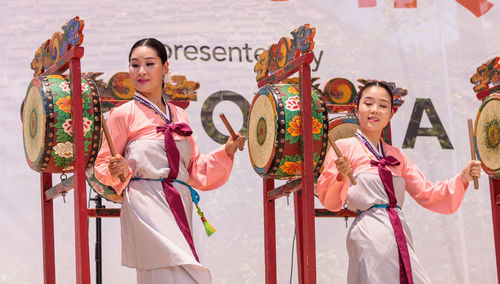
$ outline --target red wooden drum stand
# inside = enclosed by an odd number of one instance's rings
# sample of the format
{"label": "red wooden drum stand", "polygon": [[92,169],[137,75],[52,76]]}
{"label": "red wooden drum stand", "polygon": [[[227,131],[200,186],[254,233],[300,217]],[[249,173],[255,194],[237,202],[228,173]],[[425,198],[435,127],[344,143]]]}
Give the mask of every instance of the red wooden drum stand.
{"label": "red wooden drum stand", "polygon": [[264,179],[263,193],[264,197],[264,220],[265,242],[265,273],[266,283],[277,283],[276,270],[275,204],[273,200],[290,193],[294,192],[294,203],[296,230],[297,255],[299,279],[299,283],[316,283],[315,233],[314,212],[314,191],[313,168],[312,137],[312,132],[307,130],[312,129],[311,88],[311,72],[310,65],[314,57],[313,53],[308,52],[290,62],[284,67],[278,70],[272,78],[268,77],[258,82],[259,87],[269,84],[277,83],[282,81],[293,74],[299,71],[300,88],[302,96],[301,109],[304,163],[302,165],[302,179],[301,184],[287,185],[274,189],[274,179]]}
{"label": "red wooden drum stand", "polygon": [[494,57],[483,64],[476,69],[476,73],[470,78],[470,82],[474,85],[473,89],[476,94],[476,98],[482,102],[476,117],[474,133],[474,144],[477,156],[481,162],[483,169],[489,176],[490,191],[492,212],[493,232],[495,247],[498,283],[500,284],[500,168],[498,165],[498,157],[500,157],[499,132],[500,134],[498,104],[500,96],[500,87],[498,80],[500,57]]}
{"label": "red wooden drum stand", "polygon": [[313,176],[314,172],[313,157],[313,130],[311,83],[311,71],[310,64],[314,58],[313,54],[315,29],[306,24],[291,32],[293,40],[285,36],[280,39],[277,44],[272,44],[269,49],[261,54],[254,70],[257,74],[257,81],[259,89],[267,84],[274,84],[279,83],[296,73],[299,72],[300,112],[302,141],[303,151],[302,155],[301,172],[302,177],[301,181],[296,180],[274,189],[274,180],[264,177],[263,184],[263,196],[265,259],[265,277],[266,283],[277,283],[276,268],[275,205],[274,200],[287,194],[294,193],[294,203],[297,243],[297,255],[299,279],[299,283],[316,283],[315,234],[314,211],[314,183]]}
{"label": "red wooden drum stand", "polygon": [[[74,188],[75,257],[76,267],[76,283],[90,284],[88,222],[88,217],[119,217],[119,209],[88,209],[86,202],[86,179],[85,172],[87,164],[84,148],[84,126],[82,96],[82,81],[80,60],[84,54],[84,48],[79,46],[83,40],[82,32],[85,23],[76,16],[63,27],[64,33],[56,32],[51,39],[42,44],[35,54],[35,58],[31,65],[35,72],[35,76],[42,75],[60,75],[69,69],[70,81],[72,129],[74,145],[73,152],[74,161],[71,168],[65,169],[66,172],[73,171],[73,176],[54,186],[52,184],[52,173],[45,172],[41,169],[34,169],[40,171],[41,195],[42,231],[43,255],[43,273],[44,283],[51,284],[56,282],[55,271],[53,199]],[[98,131],[94,134],[94,140],[98,140],[100,134],[97,126]],[[42,162],[49,163],[50,157],[46,156]],[[86,87],[94,88],[93,92],[97,92],[94,85]],[[51,104],[48,109],[54,109],[55,105]],[[32,122],[30,121],[23,121],[23,125]],[[50,146],[53,138],[48,138]],[[95,122],[99,123],[99,118],[95,118]],[[53,133],[49,133],[48,137],[53,137]],[[51,149],[46,153],[50,155]]]}
{"label": "red wooden drum stand", "polygon": [[[80,60],[84,53],[83,47],[74,47],[62,57],[47,70],[46,70],[43,75],[61,74],[69,69],[71,78],[71,91],[73,95],[71,103],[72,109],[75,157],[73,182],[75,191],[74,199],[75,239],[76,279],[76,283],[90,283],[89,256],[88,241],[88,227],[86,197],[85,162],[84,158],[82,101],[81,78],[81,71]],[[55,283],[54,231],[53,218],[53,210],[52,197],[45,197],[45,191],[52,187],[52,175],[48,173],[41,173],[42,226],[43,240],[44,264],[44,283]]]}

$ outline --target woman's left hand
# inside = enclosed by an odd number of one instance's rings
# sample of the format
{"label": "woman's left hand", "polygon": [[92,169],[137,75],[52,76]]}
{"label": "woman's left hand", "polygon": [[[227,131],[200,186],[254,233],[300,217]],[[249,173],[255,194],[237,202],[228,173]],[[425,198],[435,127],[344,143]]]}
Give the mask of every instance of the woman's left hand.
{"label": "woman's left hand", "polygon": [[237,138],[234,140],[230,135],[229,138],[225,145],[225,149],[226,153],[230,156],[233,156],[238,148],[241,152],[244,148],[244,146],[246,139],[240,132],[236,134]]}
{"label": "woman's left hand", "polygon": [[477,161],[474,160],[469,162],[462,171],[460,175],[463,181],[466,182],[473,180],[473,178],[479,178],[481,175],[481,162]]}

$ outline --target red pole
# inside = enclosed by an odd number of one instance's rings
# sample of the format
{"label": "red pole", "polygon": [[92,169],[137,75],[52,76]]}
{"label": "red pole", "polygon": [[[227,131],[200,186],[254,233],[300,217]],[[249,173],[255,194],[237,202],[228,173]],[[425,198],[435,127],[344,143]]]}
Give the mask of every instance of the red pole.
{"label": "red pole", "polygon": [[45,284],[55,284],[55,264],[54,241],[54,234],[53,211],[53,203],[52,199],[45,201],[45,191],[52,187],[52,175],[48,173],[40,173],[41,189],[41,205],[43,249],[43,259],[44,281]]}
{"label": "red pole", "polygon": [[312,126],[312,117],[311,78],[310,64],[302,64],[299,69],[300,87],[302,96],[301,109],[302,128],[303,142],[303,152],[304,162],[302,166],[302,214],[303,226],[304,280],[304,284],[316,283],[316,270],[315,247],[314,192],[313,167]]}
{"label": "red pole", "polygon": [[[84,148],[83,125],[82,90],[81,89],[81,76],[80,57],[76,56],[70,59],[69,66],[71,78],[72,102],[73,119],[74,151],[75,162],[74,163],[74,194],[75,198],[74,203],[75,225],[75,249],[76,271],[76,283],[81,284],[90,284],[90,278],[88,236],[88,226],[86,196],[85,163]],[[83,47],[75,47],[82,49],[81,55],[83,56]]]}
{"label": "red pole", "polygon": [[303,232],[304,228],[303,223],[303,196],[302,191],[296,191],[294,194],[294,200],[295,222],[296,242],[297,260],[298,276],[298,280],[299,284],[304,284],[304,236]]}
{"label": "red pole", "polygon": [[495,247],[496,256],[497,274],[497,280],[499,284],[500,284],[500,179],[490,176],[489,178],[491,198],[492,214],[493,228]]}
{"label": "red pole", "polygon": [[266,284],[277,284],[276,267],[276,238],[275,234],[276,230],[275,225],[275,204],[274,199],[269,199],[267,195],[268,191],[274,189],[274,180],[264,178],[263,192],[264,208],[264,227],[265,257],[265,278]]}

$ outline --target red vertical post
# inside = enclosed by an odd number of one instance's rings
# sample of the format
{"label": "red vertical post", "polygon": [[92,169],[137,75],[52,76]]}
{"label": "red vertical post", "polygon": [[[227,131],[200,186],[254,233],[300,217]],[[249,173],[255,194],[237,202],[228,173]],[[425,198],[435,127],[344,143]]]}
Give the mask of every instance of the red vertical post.
{"label": "red vertical post", "polygon": [[495,247],[496,256],[497,274],[497,279],[499,284],[500,284],[500,179],[490,176],[489,178],[491,198],[492,214],[493,228]]}
{"label": "red vertical post", "polygon": [[48,173],[41,173],[40,179],[41,183],[41,206],[43,249],[43,260],[44,282],[46,284],[55,284],[55,268],[54,235],[53,210],[53,203],[52,199],[45,201],[45,191],[52,187],[52,175]]}
{"label": "red vertical post", "polygon": [[270,190],[274,189],[274,180],[264,178],[263,183],[264,183],[263,187],[264,213],[264,227],[265,257],[265,278],[266,284],[277,284],[276,267],[276,241],[275,230],[276,232],[275,223],[275,204],[274,199],[269,199],[267,194]]}
{"label": "red vertical post", "polygon": [[297,260],[298,276],[298,280],[299,284],[304,284],[304,237],[303,232],[304,228],[303,223],[303,195],[301,190],[294,192],[294,200],[295,222],[296,242]]}
{"label": "red vertical post", "polygon": [[304,284],[316,283],[316,270],[315,247],[314,193],[313,167],[312,126],[312,109],[311,86],[311,72],[309,64],[302,64],[299,69],[300,87],[302,96],[301,109],[303,143],[303,152],[304,162],[302,166],[302,199],[303,241],[303,249],[304,255],[303,259],[304,279]]}
{"label": "red vertical post", "polygon": [[[74,202],[75,232],[75,250],[76,272],[76,283],[81,284],[90,284],[90,276],[88,238],[88,223],[87,216],[86,193],[85,166],[83,126],[83,115],[82,98],[80,57],[75,56],[69,60],[69,67],[71,79],[72,101],[73,128],[74,142],[74,194],[75,198]],[[74,47],[82,50],[81,55],[83,55],[83,47]]]}

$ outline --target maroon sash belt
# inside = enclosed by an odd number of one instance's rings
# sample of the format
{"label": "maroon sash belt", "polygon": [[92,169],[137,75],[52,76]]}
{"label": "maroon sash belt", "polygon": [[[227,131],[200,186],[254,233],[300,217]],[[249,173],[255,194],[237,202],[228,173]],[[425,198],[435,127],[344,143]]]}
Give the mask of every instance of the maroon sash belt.
{"label": "maroon sash belt", "polygon": [[166,153],[170,168],[169,174],[167,178],[162,180],[162,184],[166,199],[171,209],[172,213],[194,256],[199,263],[199,259],[194,244],[181,197],[178,191],[173,187],[172,183],[177,177],[179,169],[180,154],[175,143],[172,133],[173,132],[183,136],[190,136],[193,132],[186,123],[178,123],[170,125],[166,124],[162,126],[157,126],[157,132],[163,132],[164,136]]}
{"label": "maroon sash belt", "polygon": [[371,166],[378,166],[378,171],[389,199],[389,205],[386,209],[390,219],[391,224],[393,228],[398,248],[399,261],[400,283],[409,284],[413,284],[413,282],[409,252],[401,221],[398,214],[394,208],[397,206],[397,200],[395,195],[391,171],[385,165],[396,166],[400,164],[400,163],[397,159],[391,156],[387,156],[378,161],[371,160]]}

